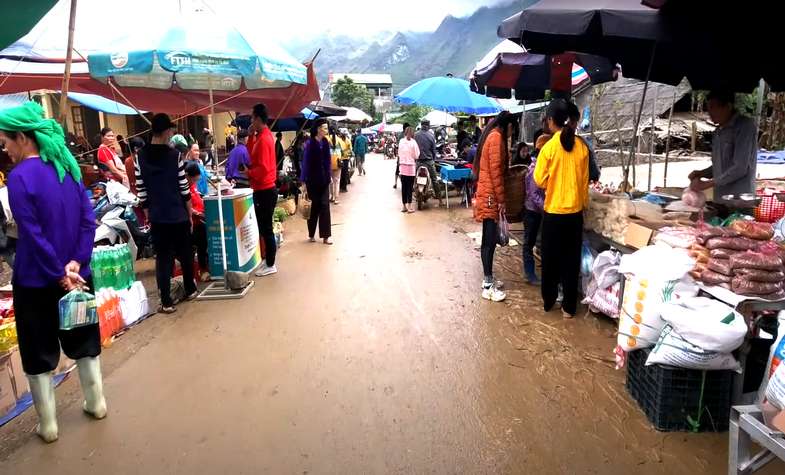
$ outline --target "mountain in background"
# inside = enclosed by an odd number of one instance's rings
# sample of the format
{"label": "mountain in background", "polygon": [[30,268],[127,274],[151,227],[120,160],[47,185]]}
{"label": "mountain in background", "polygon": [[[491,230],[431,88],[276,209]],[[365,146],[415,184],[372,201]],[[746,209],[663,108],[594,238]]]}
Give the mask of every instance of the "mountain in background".
{"label": "mountain in background", "polygon": [[328,32],[306,41],[292,42],[285,46],[300,60],[310,59],[317,50],[322,48],[316,63],[318,78],[323,87],[327,84],[327,77],[330,72],[349,73],[391,73],[396,92],[425,77],[440,76],[451,73],[457,77],[467,77],[478,61],[501,40],[496,35],[498,25],[506,18],[537,1],[526,0],[493,7],[482,7],[469,17],[459,18],[447,16],[436,30],[430,33],[394,32],[382,32],[370,38],[357,38]]}

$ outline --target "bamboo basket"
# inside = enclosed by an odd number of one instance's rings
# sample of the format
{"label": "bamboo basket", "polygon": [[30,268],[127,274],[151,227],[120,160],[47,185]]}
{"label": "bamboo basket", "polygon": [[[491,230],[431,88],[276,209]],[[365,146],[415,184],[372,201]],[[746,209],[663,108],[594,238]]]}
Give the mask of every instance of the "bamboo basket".
{"label": "bamboo basket", "polygon": [[523,215],[525,196],[525,177],[529,167],[525,165],[515,165],[509,167],[505,180],[506,213],[508,221],[513,223],[522,221]]}

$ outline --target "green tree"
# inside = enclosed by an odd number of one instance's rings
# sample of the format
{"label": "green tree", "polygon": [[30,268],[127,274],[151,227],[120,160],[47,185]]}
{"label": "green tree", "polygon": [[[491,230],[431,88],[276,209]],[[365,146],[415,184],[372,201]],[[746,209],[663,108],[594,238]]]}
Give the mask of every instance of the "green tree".
{"label": "green tree", "polygon": [[402,124],[405,123],[415,126],[419,124],[422,118],[430,112],[431,108],[423,106],[413,105],[401,107],[404,114],[394,119],[394,122]]}
{"label": "green tree", "polygon": [[354,107],[362,110],[370,115],[373,115],[373,96],[364,85],[355,83],[352,79],[346,76],[337,80],[332,89],[332,99],[335,104],[344,107]]}

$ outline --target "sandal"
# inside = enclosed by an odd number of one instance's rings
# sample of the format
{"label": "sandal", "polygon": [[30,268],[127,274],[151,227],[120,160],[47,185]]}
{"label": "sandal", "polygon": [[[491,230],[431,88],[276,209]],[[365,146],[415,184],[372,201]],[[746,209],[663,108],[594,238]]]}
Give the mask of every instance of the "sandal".
{"label": "sandal", "polygon": [[323,239],[323,243],[327,245],[332,245],[334,244],[332,238],[330,237]]}

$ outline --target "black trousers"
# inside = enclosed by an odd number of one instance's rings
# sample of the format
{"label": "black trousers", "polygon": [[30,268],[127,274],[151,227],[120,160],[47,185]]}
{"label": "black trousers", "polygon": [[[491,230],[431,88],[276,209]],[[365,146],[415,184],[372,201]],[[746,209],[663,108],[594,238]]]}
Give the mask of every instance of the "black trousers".
{"label": "black trousers", "polygon": [[309,220],[307,220],[308,226],[309,237],[314,238],[318,223],[319,233],[320,238],[325,239],[331,236],[331,219],[329,203],[329,185],[324,185],[306,184],[308,194],[311,201],[311,208]]}
{"label": "black trousers", "polygon": [[340,165],[341,169],[340,178],[340,192],[346,192],[348,191],[347,187],[349,183],[349,167],[350,161],[347,159],[342,159]]}
{"label": "black trousers", "polygon": [[201,271],[208,271],[209,267],[208,254],[208,248],[206,228],[205,223],[201,222],[194,222],[192,236],[193,244],[196,248],[197,258]]}
{"label": "black trousers", "polygon": [[253,199],[260,237],[263,241],[265,246],[265,261],[268,266],[273,266],[275,263],[277,248],[273,230],[273,217],[274,211],[278,198],[278,190],[275,188],[253,192]]}
{"label": "black trousers", "polygon": [[541,289],[545,312],[549,310],[554,306],[558,296],[558,286],[562,286],[563,296],[562,307],[565,312],[574,316],[577,311],[577,306],[580,270],[583,223],[583,213],[563,214],[552,214],[545,212],[543,216],[542,225],[542,282]]}
{"label": "black trousers", "polygon": [[524,232],[524,244],[522,247],[522,253],[524,268],[524,270],[528,264],[533,270],[535,263],[533,249],[535,247],[540,229],[542,220],[542,213],[529,210],[524,210],[523,214]]}
{"label": "black trousers", "polygon": [[[59,319],[59,300],[67,293],[57,285],[43,288],[24,287],[14,284],[13,295],[17,334],[22,365],[25,373],[29,375],[35,375],[54,371],[59,363],[60,347],[69,358],[76,360],[87,357],[98,357],[101,352],[99,325],[89,325],[66,331],[60,330]],[[92,282],[88,280],[88,285],[92,288]]]}
{"label": "black trousers", "polygon": [[197,291],[193,270],[193,253],[191,231],[189,222],[181,223],[151,223],[151,232],[153,244],[156,255],[156,278],[162,306],[169,306],[173,304],[170,287],[175,260],[179,261],[182,269],[183,279],[186,295],[190,295]]}
{"label": "black trousers", "polygon": [[403,205],[411,204],[413,197],[413,189],[415,178],[414,176],[401,175],[400,177],[402,186],[401,192],[402,196],[402,201]]}
{"label": "black trousers", "polygon": [[493,282],[493,260],[495,251],[498,241],[498,237],[497,222],[492,219],[484,219],[482,223],[482,233],[481,248],[480,250],[484,276],[486,282]]}

